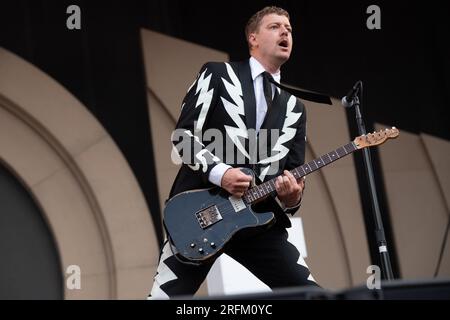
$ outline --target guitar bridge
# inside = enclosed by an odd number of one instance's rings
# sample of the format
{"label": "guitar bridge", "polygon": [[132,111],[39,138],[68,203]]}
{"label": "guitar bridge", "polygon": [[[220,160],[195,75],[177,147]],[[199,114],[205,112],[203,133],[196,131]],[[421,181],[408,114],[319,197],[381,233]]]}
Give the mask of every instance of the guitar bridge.
{"label": "guitar bridge", "polygon": [[218,222],[223,219],[219,211],[215,205],[211,206],[195,213],[197,219],[202,229],[203,228],[204,229]]}

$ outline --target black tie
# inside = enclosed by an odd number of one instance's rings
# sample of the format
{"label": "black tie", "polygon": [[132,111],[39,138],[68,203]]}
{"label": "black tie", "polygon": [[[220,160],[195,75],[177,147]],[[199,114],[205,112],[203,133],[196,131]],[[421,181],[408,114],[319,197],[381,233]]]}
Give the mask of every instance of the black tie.
{"label": "black tie", "polygon": [[263,72],[263,87],[264,95],[266,100],[267,106],[267,110],[270,110],[273,101],[272,98],[272,88],[271,83],[272,81],[275,82],[271,75],[267,72]]}
{"label": "black tie", "polygon": [[[268,84],[269,91],[267,92],[271,93],[271,88],[270,83],[274,84],[277,87],[288,92],[293,95],[299,98],[310,101],[319,103],[323,103],[331,105],[332,104],[331,100],[329,96],[318,93],[307,91],[300,90],[281,83],[277,83],[273,78],[268,72],[263,72],[263,79],[264,93],[267,101],[266,88],[266,82],[270,82]],[[270,94],[270,101],[272,101]],[[268,105],[269,107],[269,102]]]}

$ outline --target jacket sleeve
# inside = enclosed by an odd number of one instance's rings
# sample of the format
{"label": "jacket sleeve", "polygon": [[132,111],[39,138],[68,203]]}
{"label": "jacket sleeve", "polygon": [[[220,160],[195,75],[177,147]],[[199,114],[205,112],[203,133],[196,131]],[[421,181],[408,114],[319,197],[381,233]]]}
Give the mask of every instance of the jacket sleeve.
{"label": "jacket sleeve", "polygon": [[171,138],[174,148],[175,154],[182,163],[200,175],[205,184],[208,182],[208,177],[210,172],[217,164],[222,163],[220,159],[210,152],[201,140],[204,127],[217,103],[218,92],[218,88],[220,84],[218,74],[213,72],[214,67],[214,63],[206,63],[201,69],[196,79],[189,89],[183,100],[181,108],[181,113]]}
{"label": "jacket sleeve", "polygon": [[[292,145],[289,152],[287,160],[285,166],[284,170],[291,170],[299,166],[304,164],[305,160],[306,138],[306,109],[303,103],[299,100],[297,100],[298,106],[302,114],[299,120],[295,137]],[[289,214],[294,215],[300,207],[302,202],[303,196],[302,198],[297,206],[286,208],[283,207],[284,211]]]}

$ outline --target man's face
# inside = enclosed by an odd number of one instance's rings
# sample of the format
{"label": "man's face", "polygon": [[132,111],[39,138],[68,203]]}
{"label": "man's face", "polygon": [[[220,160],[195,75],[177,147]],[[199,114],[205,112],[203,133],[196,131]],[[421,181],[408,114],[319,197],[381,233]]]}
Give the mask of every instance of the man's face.
{"label": "man's face", "polygon": [[270,14],[265,16],[264,16],[257,32],[250,35],[250,40],[253,48],[262,58],[272,60],[274,59],[279,62],[283,63],[289,59],[291,53],[293,41],[292,38],[292,29],[289,21],[286,16],[274,14]]}

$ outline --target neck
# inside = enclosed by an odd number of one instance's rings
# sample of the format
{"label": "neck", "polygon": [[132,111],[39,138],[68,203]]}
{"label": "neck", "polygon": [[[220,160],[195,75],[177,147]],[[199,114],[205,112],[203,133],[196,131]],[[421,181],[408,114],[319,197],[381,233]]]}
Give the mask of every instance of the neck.
{"label": "neck", "polygon": [[265,59],[254,53],[251,53],[251,57],[252,56],[263,66],[265,70],[272,74],[274,74],[278,72],[280,70],[282,63],[271,61],[270,61],[267,59]]}
{"label": "neck", "polygon": [[[300,166],[290,171],[291,173],[297,181],[302,177],[307,175],[339,159],[345,156],[350,154],[358,149],[358,148],[353,141],[318,158]],[[247,203],[252,204],[264,199],[267,195],[272,194],[276,194],[276,189],[275,182],[277,177],[273,178],[247,190],[244,194],[243,198]]]}

